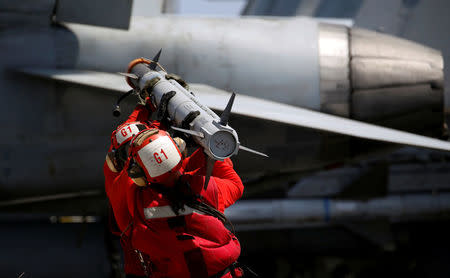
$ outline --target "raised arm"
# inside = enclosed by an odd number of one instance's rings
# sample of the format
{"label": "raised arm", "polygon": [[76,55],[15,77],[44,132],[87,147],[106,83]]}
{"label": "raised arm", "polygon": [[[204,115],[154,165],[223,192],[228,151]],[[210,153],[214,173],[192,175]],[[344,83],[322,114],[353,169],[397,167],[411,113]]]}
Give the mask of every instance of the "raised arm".
{"label": "raised arm", "polygon": [[141,104],[137,104],[134,110],[127,119],[124,123],[134,122],[137,121],[144,122],[148,121],[150,114],[150,113],[149,109],[145,106]]}
{"label": "raised arm", "polygon": [[[242,196],[244,188],[242,181],[236,172],[233,168],[233,162],[228,158],[223,161],[216,161],[211,177],[217,185],[218,191],[218,209],[223,212],[225,209],[233,204]],[[183,164],[184,172],[194,176],[205,176],[205,155],[201,149],[197,149],[191,156],[187,158]],[[200,188],[193,188],[194,191],[199,191],[203,183],[198,183],[194,183]]]}

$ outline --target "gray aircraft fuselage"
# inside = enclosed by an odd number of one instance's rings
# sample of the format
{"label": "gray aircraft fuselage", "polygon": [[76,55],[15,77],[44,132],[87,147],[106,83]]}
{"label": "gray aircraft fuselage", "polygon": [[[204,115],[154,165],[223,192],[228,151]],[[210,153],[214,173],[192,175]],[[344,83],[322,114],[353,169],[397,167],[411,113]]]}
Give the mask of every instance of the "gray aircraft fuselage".
{"label": "gray aircraft fuselage", "polygon": [[[0,189],[5,199],[28,195],[47,194],[103,187],[102,167],[112,131],[124,118],[114,120],[110,110],[118,95],[102,89],[39,79],[22,74],[19,70],[27,68],[75,69],[109,72],[125,71],[127,64],[135,58],[152,56],[162,47],[164,52],[159,62],[170,72],[177,73],[189,82],[203,83],[222,89],[315,110],[433,136],[441,136],[443,125],[442,58],[438,51],[407,41],[369,31],[322,23],[310,18],[246,18],[224,19],[163,16],[152,18],[132,18],[130,29],[126,31],[78,24],[9,25],[0,32],[0,43],[2,50],[0,85],[4,99],[2,113],[4,131],[0,153],[2,169],[0,176]],[[388,151],[393,147],[385,144],[372,144],[342,136],[239,116],[231,116],[230,124],[238,132],[241,143],[268,154],[270,158],[266,159],[243,153],[234,158],[239,173],[245,178],[313,170],[332,164],[368,156],[381,150]],[[129,113],[135,104],[133,100],[126,103],[123,114]]]}

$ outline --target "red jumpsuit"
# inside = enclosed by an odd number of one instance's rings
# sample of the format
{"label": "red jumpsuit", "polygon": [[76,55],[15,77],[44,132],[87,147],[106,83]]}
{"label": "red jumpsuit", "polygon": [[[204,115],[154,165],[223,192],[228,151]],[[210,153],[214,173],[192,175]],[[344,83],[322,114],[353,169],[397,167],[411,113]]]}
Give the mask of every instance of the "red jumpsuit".
{"label": "red jumpsuit", "polygon": [[[132,245],[150,257],[152,277],[183,277],[207,278],[225,270],[237,260],[240,254],[240,244],[236,237],[217,218],[198,211],[193,211],[188,208],[176,216],[170,208],[170,203],[164,195],[150,186],[135,189],[134,199],[128,190],[129,208],[133,218]],[[243,185],[238,175],[233,169],[231,160],[227,159],[223,162],[216,162],[207,190],[203,189],[205,156],[201,150],[198,150],[183,162],[184,174],[181,178],[188,182],[193,192],[199,195],[204,202],[223,212],[225,208],[233,204],[243,194]],[[227,273],[221,277],[231,277],[231,273]]]}
{"label": "red jumpsuit", "polygon": [[[127,200],[122,196],[125,196],[127,187],[126,185],[129,179],[125,170],[120,172],[114,172],[110,170],[106,162],[105,161],[103,168],[105,179],[105,190],[110,202],[119,231],[111,230],[116,235],[121,236],[121,240],[120,240],[124,255],[124,269],[126,274],[130,274],[138,276],[145,276],[145,273],[138,257],[131,245],[128,235],[127,227],[131,222],[131,218],[127,208]],[[159,128],[159,122],[153,122],[149,123],[148,120],[150,112],[144,105],[137,105],[135,109],[123,124],[138,121],[147,123],[153,127]],[[109,152],[112,148],[112,144],[109,149]]]}

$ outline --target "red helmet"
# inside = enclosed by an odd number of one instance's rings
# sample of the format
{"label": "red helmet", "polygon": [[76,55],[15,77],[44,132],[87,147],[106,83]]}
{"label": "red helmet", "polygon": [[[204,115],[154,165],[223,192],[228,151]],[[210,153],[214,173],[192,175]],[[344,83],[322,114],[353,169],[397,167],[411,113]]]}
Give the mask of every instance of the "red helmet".
{"label": "red helmet", "polygon": [[149,128],[149,127],[146,123],[140,122],[129,122],[131,123],[126,123],[121,125],[114,131],[113,131],[111,139],[113,148],[117,150],[128,142],[136,135],[141,131]]}
{"label": "red helmet", "polygon": [[143,130],[148,129],[148,125],[144,123],[140,122],[132,122],[120,125],[112,134],[111,138],[112,142],[112,150],[107,154],[106,159],[107,164],[110,170],[114,172],[118,172],[122,170],[124,165],[128,158],[128,148],[129,144],[126,144],[136,135]]}
{"label": "red helmet", "polygon": [[[130,151],[133,161],[128,170],[129,176],[134,179],[135,183],[138,185],[143,186],[149,183],[163,183],[173,176],[178,174],[182,164],[183,156],[178,145],[170,135],[166,131],[155,129],[150,129],[139,132],[139,134],[135,136],[130,145]],[[137,178],[145,178],[145,181],[136,179]]]}

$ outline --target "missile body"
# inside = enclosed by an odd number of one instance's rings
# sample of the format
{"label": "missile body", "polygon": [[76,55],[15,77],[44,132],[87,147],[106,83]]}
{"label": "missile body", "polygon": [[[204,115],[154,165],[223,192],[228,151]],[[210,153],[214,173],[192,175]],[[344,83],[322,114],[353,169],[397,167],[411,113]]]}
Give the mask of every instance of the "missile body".
{"label": "missile body", "polygon": [[166,105],[167,114],[174,126],[174,129],[190,134],[197,143],[204,148],[205,153],[211,158],[215,160],[222,160],[238,153],[239,145],[240,147],[238,136],[235,130],[227,125],[227,119],[223,120],[211,110],[207,107],[201,104],[194,94],[188,91],[175,80],[166,78],[166,72],[153,70],[146,63],[139,63],[131,68],[131,73],[135,75],[138,79],[131,79],[131,83],[140,91],[145,89],[149,94],[154,105],[160,109]]}

